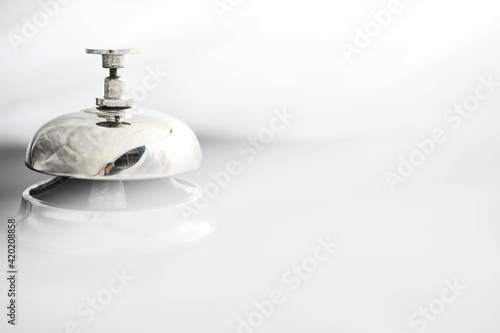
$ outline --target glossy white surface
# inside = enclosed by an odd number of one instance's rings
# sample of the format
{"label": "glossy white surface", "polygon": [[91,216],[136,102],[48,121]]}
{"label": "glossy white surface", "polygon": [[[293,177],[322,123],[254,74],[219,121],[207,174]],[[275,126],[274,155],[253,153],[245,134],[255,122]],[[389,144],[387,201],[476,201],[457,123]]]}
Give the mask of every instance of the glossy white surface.
{"label": "glossy white surface", "polygon": [[[238,142],[207,142],[203,144],[206,161],[203,167],[191,176],[202,188],[214,180],[210,173],[220,173],[231,160],[238,161],[241,169],[202,212],[216,215],[222,224],[214,237],[186,250],[159,254],[85,255],[79,256],[22,248],[21,328],[49,333],[61,331],[67,322],[75,321],[83,331],[95,332],[152,330],[190,332],[237,332],[239,317],[246,318],[257,309],[254,303],[269,299],[272,290],[282,290],[284,300],[255,332],[287,331],[299,333],[310,330],[321,332],[415,332],[422,326],[410,326],[410,317],[440,297],[448,282],[467,287],[429,325],[428,332],[468,332],[496,327],[499,319],[492,310],[499,305],[500,289],[496,287],[500,272],[498,264],[500,257],[496,182],[500,175],[492,166],[491,154],[499,145],[498,135],[491,132],[489,143],[476,150],[478,141],[465,142],[459,137],[445,145],[397,191],[392,193],[382,175],[393,164],[393,156],[398,153],[402,136],[391,135],[295,144],[271,143],[250,162],[249,155],[237,154]],[[75,310],[90,297],[95,297],[122,269],[135,278],[87,324],[88,315],[78,315]],[[340,246],[294,290],[291,269],[313,255],[321,239],[329,238]]]}

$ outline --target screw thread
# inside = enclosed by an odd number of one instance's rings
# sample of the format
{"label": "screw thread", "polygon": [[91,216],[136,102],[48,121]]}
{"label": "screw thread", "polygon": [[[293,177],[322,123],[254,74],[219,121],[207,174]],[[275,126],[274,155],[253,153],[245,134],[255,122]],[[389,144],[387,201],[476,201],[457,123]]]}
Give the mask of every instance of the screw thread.
{"label": "screw thread", "polygon": [[117,73],[117,68],[110,68],[109,71],[109,76],[112,78],[116,78],[118,76]]}

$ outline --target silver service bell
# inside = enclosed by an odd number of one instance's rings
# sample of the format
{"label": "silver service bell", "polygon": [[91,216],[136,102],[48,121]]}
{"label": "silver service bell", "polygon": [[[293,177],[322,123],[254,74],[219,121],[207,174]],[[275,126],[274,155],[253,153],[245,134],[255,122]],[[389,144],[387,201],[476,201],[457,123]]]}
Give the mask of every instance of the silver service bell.
{"label": "silver service bell", "polygon": [[102,54],[102,67],[109,69],[109,76],[104,79],[104,96],[96,98],[96,105],[56,117],[42,126],[33,137],[27,149],[25,163],[30,169],[57,177],[33,185],[24,191],[18,223],[21,241],[32,246],[56,250],[88,252],[90,242],[95,251],[109,250],[114,251],[158,249],[162,250],[185,245],[209,235],[215,226],[203,218],[202,214],[191,214],[188,208],[203,194],[193,182],[171,177],[199,168],[202,160],[200,145],[193,131],[184,123],[173,117],[136,106],[131,98],[125,95],[125,82],[118,74],[118,69],[124,67],[124,58],[126,54],[138,53],[138,49],[86,49],[88,54]]}

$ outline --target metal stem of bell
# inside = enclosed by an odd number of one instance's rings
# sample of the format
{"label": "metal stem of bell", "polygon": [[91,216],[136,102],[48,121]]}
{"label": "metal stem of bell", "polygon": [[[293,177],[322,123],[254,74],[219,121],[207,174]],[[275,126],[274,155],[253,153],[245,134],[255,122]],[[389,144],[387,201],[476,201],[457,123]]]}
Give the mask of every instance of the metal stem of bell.
{"label": "metal stem of bell", "polygon": [[102,67],[109,69],[109,76],[104,79],[104,97],[96,97],[96,103],[98,107],[113,108],[129,108],[133,106],[133,99],[126,96],[125,93],[125,82],[117,73],[118,68],[123,68],[125,65],[125,55],[137,53],[138,49],[87,49],[87,53],[92,54],[100,54],[102,57]]}

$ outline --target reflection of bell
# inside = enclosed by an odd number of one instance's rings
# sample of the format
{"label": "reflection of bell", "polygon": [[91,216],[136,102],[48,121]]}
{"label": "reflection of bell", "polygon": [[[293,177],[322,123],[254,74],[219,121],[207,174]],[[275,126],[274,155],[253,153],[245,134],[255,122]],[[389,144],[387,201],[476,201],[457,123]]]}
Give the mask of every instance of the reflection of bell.
{"label": "reflection of bell", "polygon": [[51,120],[40,128],[31,141],[26,154],[26,165],[36,171],[57,177],[34,185],[24,191],[19,226],[21,240],[34,246],[47,248],[71,250],[80,245],[88,250],[88,243],[92,241],[92,248],[114,250],[175,247],[198,239],[210,233],[213,228],[205,221],[192,221],[182,213],[185,206],[195,201],[201,194],[196,185],[184,180],[171,178],[171,176],[197,169],[201,163],[201,151],[197,138],[189,127],[176,118],[138,107],[124,94],[124,81],[117,73],[118,68],[124,68],[124,55],[138,52],[134,49],[121,49],[105,50],[87,49],[87,53],[102,55],[102,66],[111,72],[104,82],[104,96],[95,98],[97,106],[66,114]]}

